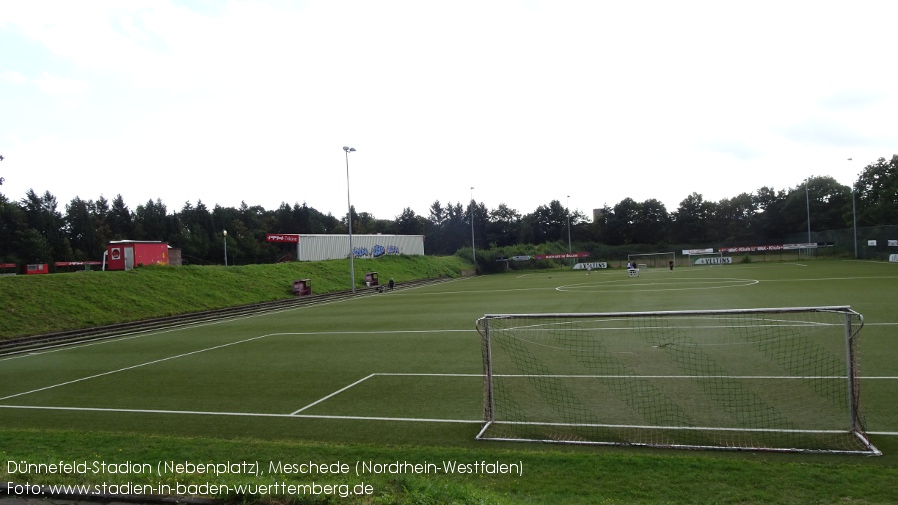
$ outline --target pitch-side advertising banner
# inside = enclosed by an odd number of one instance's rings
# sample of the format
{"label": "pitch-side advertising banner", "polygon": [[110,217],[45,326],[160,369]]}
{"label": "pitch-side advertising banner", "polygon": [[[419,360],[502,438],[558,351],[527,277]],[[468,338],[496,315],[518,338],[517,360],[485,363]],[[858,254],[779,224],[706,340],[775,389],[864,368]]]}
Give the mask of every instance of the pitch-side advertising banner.
{"label": "pitch-side advertising banner", "polygon": [[820,245],[817,243],[798,243],[796,244],[770,245],[758,246],[723,247],[718,249],[719,252],[726,253],[749,252],[777,251],[799,249],[816,248]]}
{"label": "pitch-side advertising banner", "polygon": [[533,259],[539,260],[554,259],[571,259],[589,257],[591,253],[587,252],[578,252],[576,253],[548,254],[546,255],[534,255]]}
{"label": "pitch-side advertising banner", "polygon": [[591,262],[587,263],[578,263],[574,265],[573,269],[580,270],[603,269],[607,269],[607,262]]}
{"label": "pitch-side advertising banner", "polygon": [[299,234],[272,234],[268,233],[270,234],[266,234],[266,242],[285,243],[299,243]]}

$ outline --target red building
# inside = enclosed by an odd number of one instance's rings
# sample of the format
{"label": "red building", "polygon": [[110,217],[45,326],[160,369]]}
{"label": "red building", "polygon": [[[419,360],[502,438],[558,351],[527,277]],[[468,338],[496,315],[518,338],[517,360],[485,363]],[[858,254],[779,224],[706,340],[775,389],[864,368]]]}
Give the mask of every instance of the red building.
{"label": "red building", "polygon": [[135,241],[125,240],[109,242],[104,256],[105,270],[130,270],[138,266],[156,264],[169,265],[169,247],[166,242],[152,241]]}
{"label": "red building", "polygon": [[41,264],[28,264],[23,267],[23,273],[30,275],[37,274],[49,274],[49,265],[45,263]]}

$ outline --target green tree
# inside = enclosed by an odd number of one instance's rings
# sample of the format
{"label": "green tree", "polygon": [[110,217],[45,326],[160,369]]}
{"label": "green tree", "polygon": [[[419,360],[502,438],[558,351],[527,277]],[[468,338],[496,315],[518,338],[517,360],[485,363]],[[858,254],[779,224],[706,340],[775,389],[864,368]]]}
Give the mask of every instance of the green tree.
{"label": "green tree", "polygon": [[784,222],[784,217],[783,208],[785,204],[786,194],[784,190],[777,191],[772,188],[765,186],[756,191],[752,196],[752,202],[757,212],[754,220],[758,230],[756,237],[761,240],[768,241],[780,239],[784,237],[786,232]]}
{"label": "green tree", "polygon": [[755,238],[755,233],[758,226],[756,220],[757,208],[754,198],[749,193],[742,193],[731,199],[722,199],[717,203],[715,212],[711,219],[711,227],[712,241],[720,243],[727,243],[751,241]]}
{"label": "green tree", "polygon": [[178,232],[176,222],[167,215],[167,208],[158,197],[156,201],[150,200],[145,205],[138,205],[135,211],[134,218],[134,226],[135,240],[168,241]]}
{"label": "green tree", "polygon": [[17,242],[18,253],[21,259],[27,263],[47,263],[60,259],[55,258],[53,249],[49,240],[36,229],[29,227],[22,235]]}
{"label": "green tree", "polygon": [[181,248],[183,259],[189,262],[213,262],[213,250],[218,251],[218,247],[212,244],[216,241],[216,237],[222,230],[216,230],[212,214],[201,200],[194,207],[188,200],[177,214],[178,233],[171,240],[173,246]]}
{"label": "green tree", "polygon": [[898,221],[898,155],[893,155],[891,159],[880,158],[874,163],[866,166],[855,183],[857,220],[859,226],[870,226],[894,224]]}
{"label": "green tree", "polygon": [[522,219],[523,241],[525,242],[537,244],[562,240],[567,242],[567,233],[568,213],[558,200],[553,200],[547,205],[540,205],[533,213],[525,215]]}
{"label": "green tree", "polygon": [[636,201],[628,197],[616,204],[609,212],[604,215],[604,236],[608,244],[614,245],[631,244],[634,240],[635,226],[639,218],[640,206]]}
{"label": "green tree", "polygon": [[416,215],[412,208],[406,207],[399,216],[396,216],[395,221],[395,233],[403,235],[423,235],[425,232],[427,224],[427,220],[421,216]]}
{"label": "green tree", "polygon": [[670,222],[670,218],[667,210],[663,203],[655,199],[649,199],[638,205],[638,209],[634,218],[632,239],[633,243],[642,244],[656,244],[665,243],[668,239],[668,230]]}
{"label": "green tree", "polygon": [[520,213],[515,210],[508,207],[505,203],[501,203],[498,207],[489,213],[486,231],[486,243],[495,244],[501,247],[514,245],[518,240],[522,217]]}
{"label": "green tree", "polygon": [[65,219],[57,209],[57,199],[47,191],[39,197],[33,190],[29,190],[21,203],[29,227],[39,235],[44,238],[51,251],[50,257],[45,257],[40,261],[68,261],[72,259],[71,247],[65,232]]}
{"label": "green tree", "polygon": [[[782,225],[786,233],[803,233],[826,230],[847,228],[850,223],[845,220],[846,215],[850,215],[851,198],[850,189],[840,184],[831,177],[810,177],[802,184],[788,192],[780,209],[782,216]],[[809,239],[814,240],[813,234]]]}
{"label": "green tree", "polygon": [[115,240],[125,240],[134,238],[134,221],[132,213],[125,203],[121,195],[119,193],[113,200],[108,215],[107,220],[110,232],[110,239]]}
{"label": "green tree", "polygon": [[673,224],[675,240],[680,243],[693,244],[706,244],[711,236],[709,228],[711,224],[710,219],[714,212],[716,205],[711,202],[706,202],[701,194],[693,192],[682,201],[673,217]]}
{"label": "green tree", "polygon": [[100,219],[95,210],[95,204],[91,201],[85,201],[75,197],[66,207],[65,223],[66,233],[72,249],[74,260],[82,261],[99,259],[102,255],[105,245],[104,238],[100,234]]}
{"label": "green tree", "polygon": [[30,229],[27,223],[27,219],[24,212],[19,205],[10,201],[2,194],[0,194],[0,261],[18,263],[24,259],[20,246],[20,242]]}

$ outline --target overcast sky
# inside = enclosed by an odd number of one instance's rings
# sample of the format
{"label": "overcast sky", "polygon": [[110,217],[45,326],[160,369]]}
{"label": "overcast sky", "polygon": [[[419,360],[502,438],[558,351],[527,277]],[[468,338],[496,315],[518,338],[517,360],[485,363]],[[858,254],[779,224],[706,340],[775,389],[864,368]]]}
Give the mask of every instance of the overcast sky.
{"label": "overcast sky", "polygon": [[693,191],[714,202],[766,186],[779,190],[799,186],[808,176],[829,175],[849,186],[868,163],[898,153],[898,47],[895,37],[898,1],[876,1],[514,1],[346,1],[0,0],[0,156],[1,193],[20,201],[29,188],[57,196],[60,212],[76,196],[85,200],[122,195],[129,208],[160,198],[172,213],[188,202],[237,207],[243,202],[273,210],[283,203],[301,203],[342,218],[348,208],[345,145],[358,149],[349,156],[351,200],[357,211],[392,220],[407,207],[426,217],[433,201],[467,203],[471,195],[492,210],[503,203],[525,215],[555,199],[586,214],[629,197],[639,202],[655,197],[672,212]]}

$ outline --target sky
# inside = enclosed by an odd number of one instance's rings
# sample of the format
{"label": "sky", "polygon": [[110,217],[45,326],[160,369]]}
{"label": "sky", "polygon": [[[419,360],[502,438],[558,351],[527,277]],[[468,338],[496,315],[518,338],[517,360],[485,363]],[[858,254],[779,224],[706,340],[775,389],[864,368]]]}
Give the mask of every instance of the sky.
{"label": "sky", "polygon": [[657,198],[672,212],[693,192],[712,202],[769,187],[780,190],[799,187],[807,177],[828,176],[850,186],[865,166],[898,153],[898,67],[894,30],[898,1],[656,1],[550,0],[356,1],[0,0],[0,156],[1,194],[20,201],[29,189],[56,196],[61,213],[72,199],[122,198],[132,211],[149,200],[161,200],[170,213],[201,201],[208,207],[306,205],[339,218],[346,215],[348,198],[357,211],[391,221],[407,208],[426,218],[433,203],[467,205],[471,198],[492,210],[503,204],[525,215],[555,200],[590,217],[594,209],[630,198],[639,202]]}

